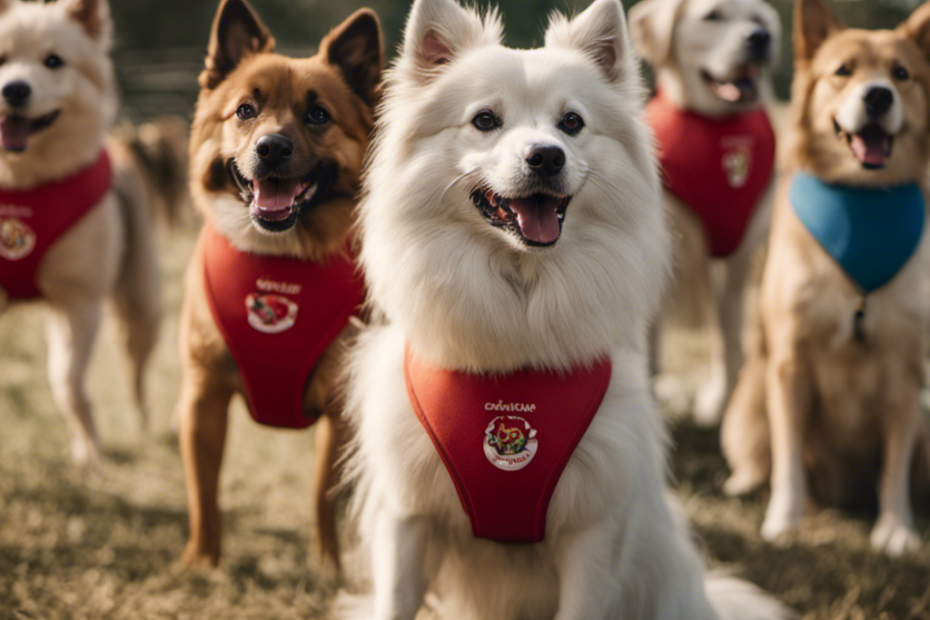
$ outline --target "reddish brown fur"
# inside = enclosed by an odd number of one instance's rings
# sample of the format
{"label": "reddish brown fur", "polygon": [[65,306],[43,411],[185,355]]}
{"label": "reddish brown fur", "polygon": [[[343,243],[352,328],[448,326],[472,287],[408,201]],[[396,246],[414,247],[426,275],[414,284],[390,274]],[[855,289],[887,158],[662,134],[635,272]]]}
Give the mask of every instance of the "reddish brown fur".
{"label": "reddish brown fur", "polygon": [[[373,123],[372,104],[376,102],[381,65],[380,31],[373,12],[361,9],[322,41],[319,54],[311,58],[295,59],[273,54],[274,41],[243,0],[222,0],[215,24],[191,137],[191,183],[195,204],[206,220],[215,222],[224,215],[218,205],[238,201],[241,209],[247,210],[225,168],[230,158],[240,162],[251,157],[257,138],[270,133],[281,133],[294,141],[293,163],[299,174],[323,161],[337,169],[335,182],[323,200],[301,215],[296,227],[295,241],[278,252],[317,261],[343,249],[352,225],[363,160]],[[179,412],[190,508],[191,535],[181,562],[188,565],[216,565],[220,556],[220,515],[217,500],[217,487],[227,423],[227,409],[233,393],[243,391],[242,379],[209,310],[204,290],[202,249],[199,245],[187,271],[180,340],[185,373]],[[349,327],[320,359],[307,387],[304,406],[308,412],[324,414],[316,426],[316,483],[317,517],[323,558],[338,566],[334,499],[329,492],[334,484],[336,452],[342,443],[341,403],[336,387],[342,349],[349,334]],[[313,98],[330,112],[333,120],[323,129],[303,122],[309,100]],[[261,234],[233,239],[242,250],[275,253],[274,246],[249,245],[263,242]],[[235,112],[246,101],[261,111],[250,123],[239,120]],[[355,36],[359,23],[375,33],[376,43]]]}

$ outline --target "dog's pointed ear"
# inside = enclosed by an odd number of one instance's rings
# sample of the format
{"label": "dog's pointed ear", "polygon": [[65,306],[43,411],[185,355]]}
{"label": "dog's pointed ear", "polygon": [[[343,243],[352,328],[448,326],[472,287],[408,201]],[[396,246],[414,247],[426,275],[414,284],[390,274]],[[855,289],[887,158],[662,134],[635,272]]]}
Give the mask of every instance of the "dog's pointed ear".
{"label": "dog's pointed ear", "polygon": [[409,70],[423,83],[428,83],[442,72],[443,68],[466,50],[500,43],[502,39],[502,28],[497,12],[490,12],[484,20],[474,11],[465,9],[454,0],[415,0],[406,24],[400,66],[401,71]]}
{"label": "dog's pointed ear", "polygon": [[240,63],[247,55],[274,51],[275,40],[246,0],[222,0],[213,24],[204,70],[201,74],[199,81],[202,88],[211,89],[216,88]]}
{"label": "dog's pointed ear", "polygon": [[326,36],[319,47],[329,63],[339,68],[351,89],[369,105],[374,106],[377,102],[383,62],[382,33],[377,15],[371,9],[360,9]]}
{"label": "dog's pointed ear", "polygon": [[920,48],[926,56],[930,59],[930,0],[928,0],[914,11],[907,20],[898,27],[898,31],[904,36],[912,39]]}
{"label": "dog's pointed ear", "polygon": [[794,12],[794,29],[793,33],[795,57],[795,62],[806,63],[812,59],[822,44],[831,36],[843,29],[842,24],[825,0],[796,0]]}
{"label": "dog's pointed ear", "polygon": [[629,9],[629,23],[632,40],[639,54],[653,67],[660,67],[671,59],[674,31],[681,8],[685,3],[681,0],[643,0]]}
{"label": "dog's pointed ear", "polygon": [[561,14],[552,15],[546,35],[546,47],[568,48],[580,50],[597,63],[609,81],[618,83],[639,74],[634,62],[634,55],[621,3],[617,0],[596,0],[583,12],[570,21]]}
{"label": "dog's pointed ear", "polygon": [[[113,26],[108,0],[58,0],[61,7],[70,18],[78,22],[90,37],[102,44],[107,48],[112,44]],[[4,7],[11,3],[3,2]]]}

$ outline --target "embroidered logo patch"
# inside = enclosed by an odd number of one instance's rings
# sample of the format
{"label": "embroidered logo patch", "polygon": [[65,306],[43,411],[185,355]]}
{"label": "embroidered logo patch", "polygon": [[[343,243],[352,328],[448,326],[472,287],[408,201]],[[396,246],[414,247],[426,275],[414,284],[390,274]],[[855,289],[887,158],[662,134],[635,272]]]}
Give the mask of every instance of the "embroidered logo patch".
{"label": "embroidered logo patch", "polygon": [[515,416],[500,416],[493,419],[485,429],[484,452],[489,461],[497,468],[507,471],[517,471],[527,466],[533,459],[538,449],[537,431],[523,418]]}
{"label": "embroidered logo patch", "polygon": [[255,330],[268,334],[275,334],[283,332],[289,329],[295,324],[299,305],[285,297],[273,294],[252,293],[247,296],[245,301],[248,312],[248,322]]}
{"label": "embroidered logo patch", "polygon": [[33,230],[23,221],[15,217],[0,218],[0,255],[8,260],[13,261],[19,260],[29,255],[35,246],[36,236]]}
{"label": "embroidered logo patch", "polygon": [[729,186],[734,189],[742,189],[747,183],[751,172],[752,156],[752,139],[741,139],[733,137],[724,141],[723,147],[726,151],[724,155],[722,164],[725,171]]}

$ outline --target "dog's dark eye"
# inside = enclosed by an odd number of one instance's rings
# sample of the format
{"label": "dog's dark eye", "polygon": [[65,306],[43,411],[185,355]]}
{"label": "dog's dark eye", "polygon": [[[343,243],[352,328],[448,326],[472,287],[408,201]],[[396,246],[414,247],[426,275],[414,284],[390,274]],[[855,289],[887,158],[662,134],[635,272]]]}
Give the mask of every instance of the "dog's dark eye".
{"label": "dog's dark eye", "polygon": [[852,70],[847,64],[843,64],[836,70],[835,74],[836,76],[847,77],[852,75]]}
{"label": "dog's dark eye", "polygon": [[910,74],[907,69],[899,65],[894,68],[892,72],[892,76],[897,80],[901,81],[905,81],[910,78]]}
{"label": "dog's dark eye", "polygon": [[237,117],[242,121],[249,120],[255,118],[258,114],[257,110],[252,104],[248,103],[243,103],[237,110]]}
{"label": "dog's dark eye", "polygon": [[326,123],[330,120],[330,116],[326,109],[319,106],[316,106],[310,110],[307,116],[307,123],[315,125],[322,125]]}
{"label": "dog's dark eye", "polygon": [[61,57],[56,54],[49,54],[44,61],[44,66],[52,70],[57,69],[63,67],[65,63]]}
{"label": "dog's dark eye", "polygon": [[481,131],[486,132],[492,131],[500,127],[502,123],[501,120],[490,111],[482,111],[474,117],[472,124]]}
{"label": "dog's dark eye", "polygon": [[719,11],[715,10],[709,13],[704,17],[704,21],[723,21],[723,16]]}
{"label": "dog's dark eye", "polygon": [[572,135],[576,135],[584,128],[585,124],[581,116],[573,112],[567,112],[562,118],[558,125],[558,128],[567,134]]}

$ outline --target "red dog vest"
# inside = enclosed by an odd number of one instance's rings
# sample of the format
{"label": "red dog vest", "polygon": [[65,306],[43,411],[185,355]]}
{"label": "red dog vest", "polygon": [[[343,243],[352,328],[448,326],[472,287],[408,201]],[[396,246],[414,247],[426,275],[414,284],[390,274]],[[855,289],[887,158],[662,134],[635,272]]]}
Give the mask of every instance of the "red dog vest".
{"label": "red dog vest", "polygon": [[0,286],[12,300],[26,300],[42,297],[37,282],[38,269],[47,251],[56,241],[105,197],[112,185],[112,174],[110,161],[106,151],[102,151],[95,164],[65,179],[28,190],[0,190]]}
{"label": "red dog vest", "polygon": [[544,539],[548,506],[561,474],[601,405],[611,377],[612,366],[609,360],[601,361],[589,369],[577,368],[566,374],[532,371],[520,371],[501,376],[467,374],[435,367],[413,356],[408,349],[404,367],[408,396],[420,421],[430,436],[453,480],[463,507],[470,519],[474,536],[509,543],[534,543]]}
{"label": "red dog vest", "polygon": [[760,110],[718,119],[706,117],[679,109],[659,92],[646,108],[646,116],[656,135],[660,150],[659,156],[666,188],[691,208],[704,223],[713,257],[726,257],[733,253],[740,244],[755,208],[772,177],[776,150],[775,136],[766,111]]}
{"label": "red dog vest", "polygon": [[304,396],[306,384],[320,357],[346,326],[364,298],[363,282],[353,261],[346,257],[331,256],[324,264],[283,257],[262,256],[238,251],[208,223],[203,230],[206,293],[213,316],[237,365],[242,377],[251,416],[258,423],[281,428],[306,428],[317,420],[304,413]]}

